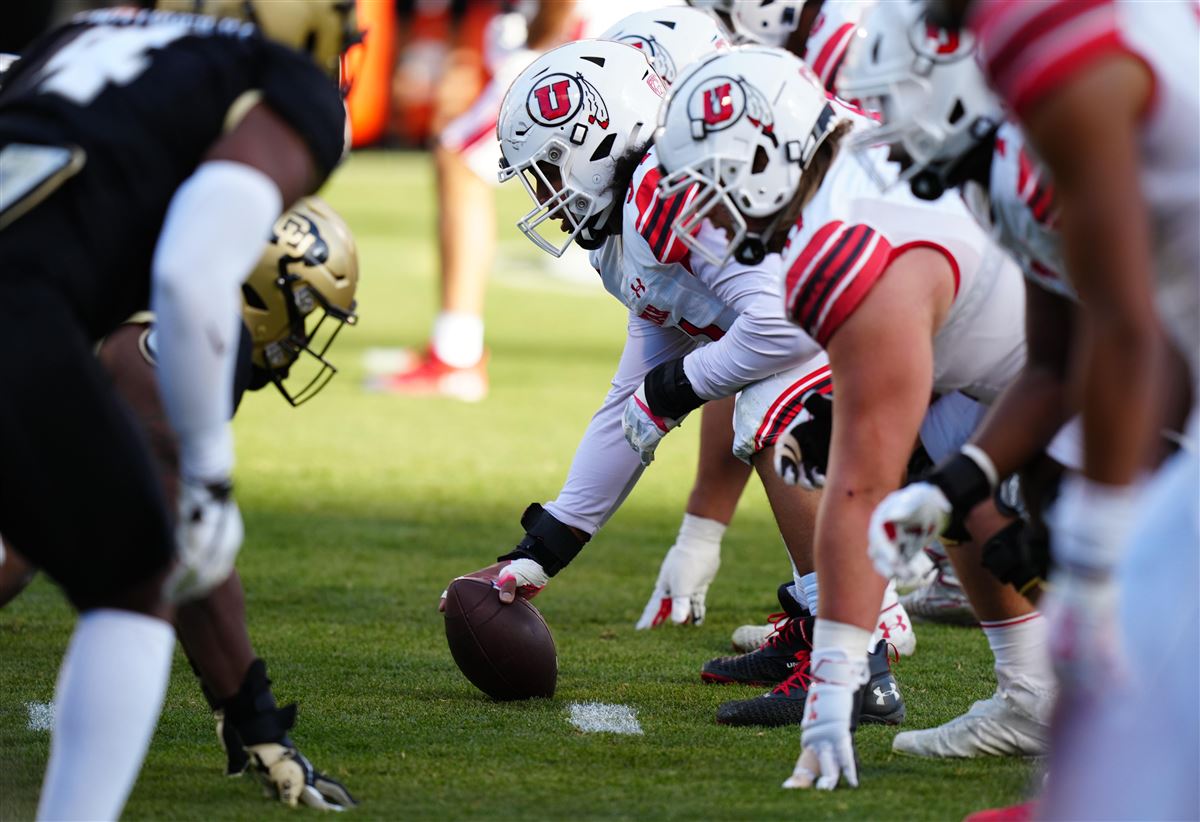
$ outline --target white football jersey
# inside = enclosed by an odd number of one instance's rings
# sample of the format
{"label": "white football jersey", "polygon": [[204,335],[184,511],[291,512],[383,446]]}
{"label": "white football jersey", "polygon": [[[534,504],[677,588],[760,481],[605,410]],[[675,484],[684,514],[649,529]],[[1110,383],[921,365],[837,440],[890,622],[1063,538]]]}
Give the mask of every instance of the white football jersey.
{"label": "white football jersey", "polygon": [[1005,122],[997,132],[988,189],[970,181],[963,189],[963,198],[982,226],[992,230],[997,240],[1020,266],[1028,280],[1053,293],[1077,301],[1077,293],[1067,277],[1058,227],[1053,185],[1046,171],[1026,147],[1024,135],[1017,125]]}
{"label": "white football jersey", "polygon": [[804,53],[799,55],[809,66],[818,77],[827,90],[837,93],[836,84],[837,75],[858,24],[866,12],[875,4],[875,0],[825,0],[812,25],[805,47]]}
{"label": "white football jersey", "polygon": [[[959,391],[988,404],[1015,376],[1025,361],[1023,284],[1018,266],[989,237],[957,196],[946,196],[932,203],[914,197],[907,186],[892,184],[884,194],[852,155],[839,153],[813,200],[807,205],[785,251],[787,314],[823,346],[852,314],[896,256],[913,247],[931,247],[944,255],[953,269],[956,285],[953,304],[934,340],[934,390],[940,394]],[[898,170],[877,151],[869,154],[883,180],[894,180]]]}
{"label": "white football jersey", "polygon": [[1153,95],[1144,117],[1141,138],[1141,171],[1144,195],[1151,215],[1159,308],[1166,327],[1190,365],[1194,380],[1200,378],[1200,149],[1196,134],[1200,116],[1200,8],[1194,0],[1161,0],[1152,4],[1131,0],[1086,3],[1075,0],[1043,0],[1037,4],[1017,0],[990,0],[978,3],[973,22],[978,31],[982,61],[992,83],[1010,108],[1020,115],[1099,59],[1115,54],[1130,54],[1153,73]]}

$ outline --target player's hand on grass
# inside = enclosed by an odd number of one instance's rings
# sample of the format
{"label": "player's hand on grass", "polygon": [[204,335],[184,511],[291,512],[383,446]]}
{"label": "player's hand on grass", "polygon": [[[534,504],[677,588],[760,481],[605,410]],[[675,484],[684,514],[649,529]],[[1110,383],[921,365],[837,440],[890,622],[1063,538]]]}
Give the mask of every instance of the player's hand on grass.
{"label": "player's hand on grass", "polygon": [[625,437],[630,446],[638,453],[642,464],[647,466],[653,461],[656,448],[664,436],[681,422],[682,418],[674,419],[658,415],[653,412],[646,398],[644,383],[629,397],[624,408],[622,423]]}
{"label": "player's hand on grass", "polygon": [[203,482],[183,477],[179,482],[176,531],[177,565],[167,579],[166,592],[171,600],[179,602],[201,597],[228,578],[243,541],[244,531],[241,514],[232,493],[232,483],[227,479],[215,482]]}
{"label": "player's hand on grass", "polygon": [[356,806],[357,802],[343,784],[316,769],[289,741],[285,739],[285,744],[269,743],[245,747],[249,756],[252,770],[268,794],[291,807],[296,807],[301,804],[319,810],[342,811]]}
{"label": "player's hand on grass", "polygon": [[668,621],[679,625],[688,624],[699,625],[703,623],[706,611],[706,594],[720,566],[720,544],[676,543],[669,550],[663,560],[654,590],[636,626],[638,630],[655,627]]}
{"label": "player's hand on grass", "polygon": [[868,553],[878,573],[886,578],[895,578],[903,582],[918,579],[927,565],[922,558],[923,550],[940,536],[949,525],[952,507],[942,490],[928,482],[916,482],[890,494],[881,501],[872,514],[869,526]]}
{"label": "player's hand on grass", "polygon": [[869,679],[866,661],[851,662],[838,650],[813,652],[811,660],[812,683],[809,688],[802,725],[801,752],[792,774],[783,784],[783,788],[833,790],[843,778],[849,787],[858,787],[857,760],[851,728],[855,692]]}
{"label": "player's hand on grass", "polygon": [[776,441],[773,454],[776,473],[789,485],[799,486],[807,490],[815,490],[824,487],[827,468],[832,427],[832,398],[815,390],[810,390],[802,396],[803,406],[792,423]]}
{"label": "player's hand on grass", "polygon": [[[503,560],[455,579],[468,578],[490,581],[497,591],[500,601],[506,604],[512,603],[518,596],[527,600],[537,595],[549,581],[549,577],[539,563],[531,559],[520,558],[509,560]],[[444,612],[446,593],[444,589],[439,602],[438,612]]]}

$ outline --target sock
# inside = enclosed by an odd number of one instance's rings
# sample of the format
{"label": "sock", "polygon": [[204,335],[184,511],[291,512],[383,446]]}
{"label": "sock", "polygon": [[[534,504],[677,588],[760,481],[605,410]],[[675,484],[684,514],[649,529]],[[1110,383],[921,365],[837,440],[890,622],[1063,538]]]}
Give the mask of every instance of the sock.
{"label": "sock", "polygon": [[807,600],[804,594],[803,588],[800,585],[799,580],[794,580],[792,583],[786,586],[786,593],[802,608],[811,612],[808,608]]}
{"label": "sock", "polygon": [[812,614],[818,615],[819,593],[817,575],[814,571],[798,576],[796,580],[797,588],[802,591],[806,606]]}
{"label": "sock", "polygon": [[140,769],[163,704],[175,639],[173,627],[163,620],[127,611],[100,609],[81,614],[63,661],[54,695],[56,716],[49,759],[37,814],[37,819],[118,819]]}
{"label": "sock", "polygon": [[[908,629],[902,616],[898,613],[899,597],[894,580],[890,580],[885,590],[878,620],[870,639],[869,651],[873,650],[880,639],[891,639],[891,632],[897,628]],[[897,618],[901,620],[897,624]]]}
{"label": "sock", "polygon": [[1055,691],[1056,685],[1049,654],[1046,622],[1037,610],[1027,614],[1001,621],[981,621],[981,626],[987,638],[995,659],[995,670],[999,688],[1011,691],[1015,685],[1017,691],[1025,691],[1037,697],[1046,697]]}
{"label": "sock", "polygon": [[458,368],[466,368],[477,364],[483,356],[484,324],[482,317],[467,313],[442,311],[437,317],[434,324],[432,339],[432,348],[437,357],[449,365]]}
{"label": "sock", "polygon": [[815,622],[813,637],[813,653],[841,652],[849,662],[865,664],[867,652],[867,642],[870,637],[871,631],[854,625],[818,618]]}

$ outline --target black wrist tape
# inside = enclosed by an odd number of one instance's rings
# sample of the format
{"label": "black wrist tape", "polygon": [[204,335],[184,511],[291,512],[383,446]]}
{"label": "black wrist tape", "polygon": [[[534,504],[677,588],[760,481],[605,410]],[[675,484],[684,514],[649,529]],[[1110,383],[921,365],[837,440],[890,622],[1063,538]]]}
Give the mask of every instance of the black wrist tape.
{"label": "black wrist tape", "polygon": [[677,420],[705,403],[694,391],[683,367],[683,357],[659,365],[650,371],[645,378],[645,394],[650,411],[657,416]]}
{"label": "black wrist tape", "polygon": [[965,517],[974,507],[988,498],[992,493],[992,487],[986,474],[974,460],[960,452],[947,459],[930,474],[927,480],[941,490],[951,504],[956,517]]}
{"label": "black wrist tape", "polygon": [[525,511],[521,519],[521,525],[526,531],[526,535],[511,553],[498,557],[498,561],[527,558],[537,561],[549,576],[553,577],[576,557],[590,538],[580,539],[570,527],[558,521],[538,503],[532,503]]}
{"label": "black wrist tape", "polygon": [[266,665],[262,659],[255,659],[249,668],[237,693],[224,704],[225,723],[232,724],[245,746],[267,743],[289,744],[286,732],[294,726],[297,708],[294,703],[279,709],[270,688],[270,681],[266,675]]}

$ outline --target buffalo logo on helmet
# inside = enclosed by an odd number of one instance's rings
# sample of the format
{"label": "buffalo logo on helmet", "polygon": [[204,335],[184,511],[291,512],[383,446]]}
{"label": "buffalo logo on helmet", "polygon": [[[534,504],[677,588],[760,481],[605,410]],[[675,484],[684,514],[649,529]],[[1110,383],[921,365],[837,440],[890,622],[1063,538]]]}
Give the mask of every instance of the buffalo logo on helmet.
{"label": "buffalo logo on helmet", "polygon": [[300,213],[294,210],[283,215],[276,223],[272,242],[287,249],[286,259],[303,261],[309,265],[320,265],[329,259],[329,246],[322,237],[315,223]]}
{"label": "buffalo logo on helmet", "polygon": [[619,37],[618,41],[642,50],[658,75],[669,84],[674,82],[677,73],[677,69],[671,56],[654,37],[646,37],[636,34],[630,34]]}
{"label": "buffalo logo on helmet", "polygon": [[583,107],[587,110],[587,122],[607,130],[609,123],[609,114],[607,106],[595,86],[578,73],[574,75],[555,73],[540,79],[534,86],[527,99],[527,110],[534,121],[546,127],[560,126],[574,119]]}
{"label": "buffalo logo on helmet", "polygon": [[694,139],[703,139],[707,134],[729,128],[743,117],[776,144],[773,113],[765,95],[742,79],[725,76],[719,76],[710,79],[698,86],[689,97],[687,109]]}

